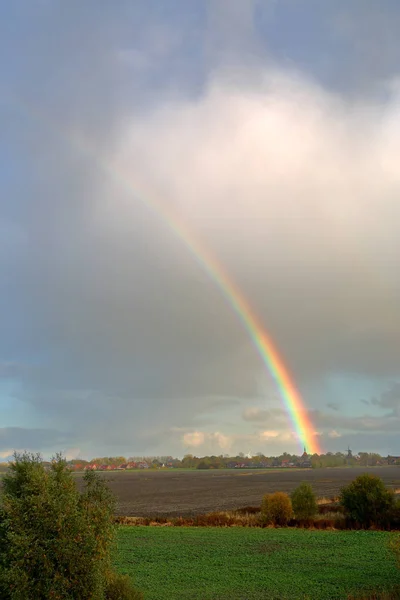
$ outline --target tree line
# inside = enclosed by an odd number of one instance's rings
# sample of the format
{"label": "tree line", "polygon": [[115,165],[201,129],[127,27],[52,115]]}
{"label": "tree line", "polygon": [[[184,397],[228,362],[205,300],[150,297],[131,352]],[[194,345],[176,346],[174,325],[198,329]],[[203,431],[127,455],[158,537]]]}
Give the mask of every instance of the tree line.
{"label": "tree line", "polygon": [[258,453],[253,456],[246,456],[242,453],[231,456],[226,454],[216,455],[197,456],[192,454],[186,454],[182,459],[169,456],[145,456],[129,457],[119,456],[97,457],[89,460],[79,459],[70,460],[68,464],[71,468],[79,470],[95,466],[97,468],[102,466],[113,468],[138,468],[143,467],[157,469],[163,468],[206,469],[247,468],[269,468],[303,466],[314,468],[353,466],[381,466],[389,464],[400,464],[400,459],[395,457],[384,457],[374,452],[360,452],[355,456],[349,450],[345,452],[329,452],[320,455],[316,454],[310,455],[306,454],[301,456],[285,452],[276,456],[267,456],[262,453]]}

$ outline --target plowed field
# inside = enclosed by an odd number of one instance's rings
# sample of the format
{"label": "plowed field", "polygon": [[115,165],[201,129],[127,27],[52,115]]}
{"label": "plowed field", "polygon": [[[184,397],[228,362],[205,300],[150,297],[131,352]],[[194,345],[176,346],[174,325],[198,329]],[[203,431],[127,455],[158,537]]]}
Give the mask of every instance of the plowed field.
{"label": "plowed field", "polygon": [[291,492],[298,484],[304,481],[311,483],[318,496],[328,497],[337,496],[341,487],[347,484],[362,472],[374,473],[383,479],[386,485],[393,488],[400,488],[400,467],[358,468],[347,468],[298,470],[294,469],[280,470],[249,470],[181,471],[177,470],[163,471],[123,471],[109,473],[105,475],[110,481],[110,486],[118,498],[117,514],[128,516],[189,516],[217,510],[230,510],[250,505],[255,506],[259,505],[263,494],[275,491]]}

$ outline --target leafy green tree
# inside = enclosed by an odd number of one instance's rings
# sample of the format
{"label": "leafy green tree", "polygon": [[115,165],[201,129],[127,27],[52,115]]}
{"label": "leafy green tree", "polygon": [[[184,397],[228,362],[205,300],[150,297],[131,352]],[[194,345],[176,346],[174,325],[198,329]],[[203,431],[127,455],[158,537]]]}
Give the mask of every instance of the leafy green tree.
{"label": "leafy green tree", "polygon": [[386,488],[382,480],[378,476],[367,474],[362,474],[347,486],[342,488],[340,495],[340,502],[344,509],[346,516],[351,520],[357,522],[363,526],[368,527],[372,524],[383,525],[387,523],[390,519],[394,504],[394,493]]}
{"label": "leafy green tree", "polygon": [[182,460],[182,467],[185,468],[194,468],[198,465],[197,464],[198,459],[191,454],[186,454]]}
{"label": "leafy green tree", "polygon": [[114,499],[105,482],[92,472],[85,474],[83,493],[79,492],[64,459],[59,455],[53,460],[49,468],[45,467],[40,455],[16,454],[8,472],[4,477],[0,509],[0,597],[4,600],[73,600],[103,600],[111,572],[111,550],[114,538],[113,516],[114,512]]}
{"label": "leafy green tree", "polygon": [[311,486],[306,483],[302,483],[295,489],[291,495],[292,506],[294,511],[295,517],[300,520],[312,519],[317,512],[318,508],[315,495]]}
{"label": "leafy green tree", "polygon": [[278,525],[284,527],[293,516],[293,511],[290,497],[286,493],[280,492],[275,492],[275,493],[263,495],[261,509],[261,518],[264,523]]}

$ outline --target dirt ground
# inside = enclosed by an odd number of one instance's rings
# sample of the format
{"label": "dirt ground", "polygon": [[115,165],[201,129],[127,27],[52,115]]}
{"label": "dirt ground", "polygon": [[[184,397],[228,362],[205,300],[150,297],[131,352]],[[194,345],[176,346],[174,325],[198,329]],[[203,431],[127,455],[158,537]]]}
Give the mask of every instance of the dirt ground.
{"label": "dirt ground", "polygon": [[278,491],[290,492],[300,483],[304,481],[311,483],[318,496],[330,498],[338,495],[340,488],[350,482],[361,473],[368,472],[379,475],[390,488],[400,488],[400,467],[358,468],[347,468],[298,470],[292,469],[276,471],[254,470],[181,471],[177,470],[166,471],[116,472],[105,474],[118,501],[117,514],[127,516],[189,516],[219,510],[230,510],[246,506],[256,506],[260,504],[262,495],[269,492]]}

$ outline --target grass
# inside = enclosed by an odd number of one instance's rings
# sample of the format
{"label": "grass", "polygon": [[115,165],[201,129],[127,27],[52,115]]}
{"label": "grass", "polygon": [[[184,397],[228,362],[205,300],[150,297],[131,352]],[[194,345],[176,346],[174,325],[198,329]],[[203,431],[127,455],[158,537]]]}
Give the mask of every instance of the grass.
{"label": "grass", "polygon": [[352,594],[368,593],[373,590],[386,590],[400,583],[400,572],[388,547],[390,533],[370,531],[314,531],[294,529],[221,528],[163,527],[121,527],[118,532],[118,554],[115,562],[119,571],[132,576],[137,587],[145,593],[145,600],[301,600],[327,600],[346,599]]}

